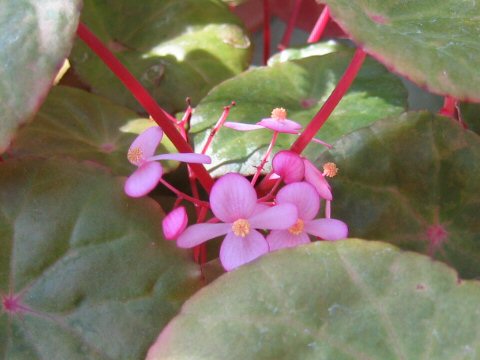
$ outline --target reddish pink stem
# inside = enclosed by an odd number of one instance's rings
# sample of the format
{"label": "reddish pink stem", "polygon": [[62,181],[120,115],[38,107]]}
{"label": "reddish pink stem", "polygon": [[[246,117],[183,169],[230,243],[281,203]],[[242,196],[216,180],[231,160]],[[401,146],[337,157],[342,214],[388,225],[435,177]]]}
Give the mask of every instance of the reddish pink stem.
{"label": "reddish pink stem", "polygon": [[266,152],[251,182],[252,186],[255,186],[256,182],[258,179],[264,166],[268,159],[272,151],[277,139],[279,133],[275,130],[273,133],[272,139]]}
{"label": "reddish pink stem", "polygon": [[266,65],[268,60],[270,56],[271,32],[270,31],[270,7],[269,0],[263,0],[263,18],[264,16],[263,23],[263,64]]}
{"label": "reddish pink stem", "polygon": [[[179,152],[188,153],[193,152],[192,148],[183,138],[176,128],[170,117],[157,103],[141,84],[128,70],[92,32],[81,22],[77,30],[77,34],[97,55],[124,84],[132,94],[152,117],[162,129],[175,146]],[[213,180],[202,164],[190,164],[202,186],[209,192],[213,184]]]}
{"label": "reddish pink stem", "polygon": [[295,25],[297,19],[299,14],[302,2],[302,0],[295,0],[295,2],[293,10],[288,22],[287,27],[282,38],[281,42],[278,46],[279,49],[282,50],[286,49],[289,45],[290,41]]}
{"label": "reddish pink stem", "polygon": [[320,129],[348,90],[359,71],[366,57],[366,53],[361,48],[357,48],[353,58],[345,72],[334,90],[327,100],[303,132],[292,145],[290,150],[300,154],[306,147],[315,135]]}
{"label": "reddish pink stem", "polygon": [[195,198],[188,195],[182,192],[177,189],[172,185],[162,178],[160,178],[160,183],[161,183],[170,190],[178,197],[191,202],[197,206],[209,208],[209,203]]}
{"label": "reddish pink stem", "polygon": [[314,27],[307,40],[308,43],[313,43],[319,41],[327,25],[330,18],[330,13],[329,9],[327,5],[325,5]]}
{"label": "reddish pink stem", "polygon": [[446,116],[453,117],[451,118],[456,118],[456,114],[457,100],[454,98],[450,96],[446,96],[444,99],[444,104],[442,108],[439,112],[439,114]]}
{"label": "reddish pink stem", "polygon": [[210,133],[206,143],[201,152],[201,154],[205,154],[212,142],[214,137],[221,127],[222,127],[228,116],[232,106],[235,106],[236,104],[233,100],[230,106],[225,106],[223,111],[222,114],[214,127]]}

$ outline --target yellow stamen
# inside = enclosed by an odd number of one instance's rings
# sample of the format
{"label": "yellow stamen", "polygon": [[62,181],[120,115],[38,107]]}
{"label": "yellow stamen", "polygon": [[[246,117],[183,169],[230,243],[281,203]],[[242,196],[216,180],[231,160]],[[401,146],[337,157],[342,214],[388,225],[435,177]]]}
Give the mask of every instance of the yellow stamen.
{"label": "yellow stamen", "polygon": [[250,233],[250,225],[247,219],[237,219],[232,225],[232,230],[233,232],[236,236],[245,237]]}
{"label": "yellow stamen", "polygon": [[294,235],[298,235],[302,233],[304,228],[304,224],[303,220],[299,219],[298,219],[296,223],[288,229],[289,232]]}
{"label": "yellow stamen", "polygon": [[142,160],[143,160],[143,152],[141,148],[137,147],[129,149],[127,156],[128,160],[134,164],[136,165],[140,165]]}
{"label": "yellow stamen", "polygon": [[336,165],[336,164],[332,162],[328,162],[323,165],[323,170],[324,170],[323,174],[328,177],[332,177],[336,176],[339,170]]}
{"label": "yellow stamen", "polygon": [[285,120],[287,117],[287,111],[283,108],[274,108],[271,114],[271,118],[282,120]]}

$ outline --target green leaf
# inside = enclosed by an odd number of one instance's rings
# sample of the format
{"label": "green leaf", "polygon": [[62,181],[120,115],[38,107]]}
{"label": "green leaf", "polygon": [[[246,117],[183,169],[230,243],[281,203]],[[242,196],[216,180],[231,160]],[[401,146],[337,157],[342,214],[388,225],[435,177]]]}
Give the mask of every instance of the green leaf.
{"label": "green leaf", "polygon": [[3,0],[0,6],[0,141],[0,153],[4,152],[8,146],[18,126],[27,121],[39,107],[51,86],[56,75],[71,50],[74,35],[77,28],[80,10],[81,0]]}
{"label": "green leaf", "polygon": [[480,104],[464,103],[460,105],[461,116],[467,125],[469,129],[480,135]]}
{"label": "green leaf", "polygon": [[[190,97],[194,103],[198,102],[214,85],[240,72],[247,67],[251,52],[250,41],[239,20],[229,11],[227,6],[218,0],[199,1],[195,0],[146,0],[142,1],[124,0],[109,1],[97,0],[86,0],[81,19],[110,49],[167,111],[179,111],[185,108],[185,98]],[[141,110],[137,102],[121,83],[87,47],[83,42],[77,40],[71,58],[72,64],[80,78],[91,87],[93,91],[136,110]]]}
{"label": "green leaf", "polygon": [[305,58],[305,57],[326,55],[327,54],[343,50],[347,48],[342,42],[335,40],[329,40],[329,41],[310,44],[309,45],[296,48],[288,48],[280,52],[275,54],[268,59],[268,65],[272,65],[283,62]]}
{"label": "green leaf", "polygon": [[[115,175],[128,175],[136,168],[128,162],[126,155],[129,147],[136,135],[150,126],[157,126],[154,122],[148,119],[140,119],[137,114],[126,108],[118,106],[102,97],[69,87],[58,86],[53,89],[32,123],[22,128],[18,133],[9,152],[13,157],[22,157],[34,155],[45,157],[62,156],[67,156],[80,160],[88,160],[110,168]],[[157,149],[156,153],[163,153],[173,150],[168,139],[164,137],[161,144]],[[179,162],[161,161],[165,171],[178,167]],[[168,142],[168,149],[163,144]]]}
{"label": "green leaf", "polygon": [[403,248],[431,255],[456,268],[463,278],[480,277],[480,199],[479,195],[480,173],[480,136],[464,129],[451,119],[426,113],[412,113],[383,120],[367,128],[359,130],[336,142],[334,150],[322,154],[316,162],[318,166],[329,161],[335,162],[340,170],[339,175],[331,180],[334,193],[333,217],[344,220],[349,226],[351,236],[390,242]]}
{"label": "green leaf", "polygon": [[480,101],[480,75],[478,71],[480,64],[480,48],[477,44],[477,40],[480,36],[478,21],[480,14],[480,4],[474,1],[442,0],[444,1],[424,0],[326,0],[335,21],[359,44],[369,53],[396,72],[405,76],[417,84],[441,95],[449,95],[462,100]]}
{"label": "green leaf", "polygon": [[[201,150],[210,132],[225,106],[233,100],[237,105],[233,108],[227,121],[249,123],[255,123],[269,116],[273,108],[280,107],[287,109],[289,118],[306,126],[326,100],[336,85],[351,59],[354,52],[345,50],[330,54],[282,63],[250,70],[224,82],[213,89],[201,102],[197,107],[192,118],[191,129],[196,151]],[[403,112],[406,106],[407,94],[400,80],[372,59],[368,59],[350,89],[329,119],[316,136],[324,141],[332,142],[347,133],[387,116]],[[253,173],[260,162],[272,136],[272,132],[268,130],[241,132],[223,127],[216,136],[207,154],[213,159],[209,168],[216,177],[233,170],[246,175]],[[289,148],[297,137],[293,135],[281,134],[277,142],[276,150]],[[311,144],[304,153],[307,157],[316,158],[325,147],[317,144]]]}
{"label": "green leaf", "polygon": [[[47,160],[30,159],[3,162],[0,171],[0,292],[3,296],[3,310],[0,314],[0,357],[7,359],[139,359],[144,357],[149,344],[182,304],[200,285],[198,268],[180,251],[162,238],[160,225],[163,214],[158,205],[150,199],[129,199],[123,193],[122,182],[95,166],[58,159]],[[22,307],[10,312],[4,305],[9,295],[18,297],[18,302]]]}
{"label": "green leaf", "polygon": [[147,360],[182,359],[333,359],[337,360],[370,359],[386,360],[395,359],[477,359],[480,352],[480,283],[472,281],[458,282],[456,274],[446,266],[414,253],[406,253],[386,244],[352,240],[334,242],[319,242],[274,253],[250,265],[222,276],[185,303],[180,314],[169,323],[148,353]]}

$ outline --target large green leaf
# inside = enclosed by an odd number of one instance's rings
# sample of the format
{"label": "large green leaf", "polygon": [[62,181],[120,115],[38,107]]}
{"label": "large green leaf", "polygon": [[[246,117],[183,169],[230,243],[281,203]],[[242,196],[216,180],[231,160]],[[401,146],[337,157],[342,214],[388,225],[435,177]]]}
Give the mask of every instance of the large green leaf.
{"label": "large green leaf", "polygon": [[313,359],[351,360],[358,359],[382,360],[405,359],[478,359],[480,355],[480,283],[472,281],[458,282],[456,274],[446,266],[414,253],[406,253],[386,244],[352,240],[333,242],[319,242],[274,253],[253,264],[222,276],[185,303],[180,314],[169,323],[148,353],[148,360],[174,359],[178,360],[191,359]]}
{"label": "large green leaf", "polygon": [[466,130],[451,119],[424,113],[411,113],[376,123],[370,127],[354,132],[335,143],[335,149],[321,155],[317,162],[318,166],[328,161],[334,161],[340,169],[339,175],[331,181],[334,191],[333,213],[335,217],[346,221],[349,226],[351,236],[391,242],[403,248],[417,251],[431,255],[455,267],[463,277],[480,277],[480,136]]}
{"label": "large green leaf", "polygon": [[480,5],[475,1],[444,0],[440,1],[426,0],[324,0],[329,5],[333,19],[359,44],[367,51],[389,67],[421,86],[425,86],[435,93],[451,95],[458,99],[480,101],[480,75],[478,71],[480,64],[480,48],[477,41],[480,36],[480,27],[477,20],[480,15]]}
{"label": "large green leaf", "polygon": [[[237,104],[230,113],[229,121],[248,123],[255,123],[270,115],[273,108],[282,107],[287,109],[289,118],[306,126],[333,90],[351,59],[353,52],[345,50],[322,56],[317,56],[250,70],[218,85],[201,101],[192,118],[192,132],[196,151],[201,150],[213,126],[222,112],[224,106],[234,100]],[[343,135],[389,115],[401,113],[406,108],[407,94],[400,80],[391,74],[382,66],[372,59],[368,59],[352,86],[330,118],[317,135],[324,141],[333,142]],[[270,130],[259,130],[248,132],[240,132],[224,127],[215,138],[207,154],[213,158],[210,168],[215,176],[232,171],[238,171],[244,174],[252,174],[259,163],[270,141],[272,134]],[[281,134],[277,143],[277,149],[286,149],[292,144],[296,136]],[[324,148],[317,144],[311,144],[303,154],[315,159]]]}
{"label": "large green leaf", "polygon": [[[240,22],[220,0],[146,0],[142,1],[130,0],[85,0],[85,4],[82,19],[102,40],[168,111],[178,111],[185,108],[185,98],[190,97],[195,104],[217,83],[238,73],[247,67],[250,55],[250,41]],[[121,83],[87,47],[82,41],[76,42],[71,59],[76,72],[96,92],[134,109],[140,109],[138,104]]]}
{"label": "large green leaf", "polygon": [[[20,130],[17,135],[9,152],[13,157],[20,157],[34,155],[46,157],[59,156],[68,156],[80,160],[89,160],[110,168],[114,174],[127,175],[131,173],[135,167],[129,163],[126,156],[129,146],[138,133],[142,131],[146,126],[157,126],[153,121],[146,119],[139,119],[137,114],[126,108],[118,106],[102,97],[69,87],[58,86],[53,89],[32,123]],[[178,162],[163,162],[167,169],[178,166]],[[160,145],[156,153],[167,153],[165,146]],[[163,141],[168,139],[164,137]]]}
{"label": "large green leaf", "polygon": [[79,17],[81,0],[2,0],[0,6],[0,154],[7,148],[14,133],[19,124],[23,123],[37,110],[52,84],[56,74],[62,65],[71,48]]}
{"label": "large green leaf", "polygon": [[468,128],[480,135],[480,104],[464,103],[460,105],[461,116],[465,122]]}
{"label": "large green leaf", "polygon": [[[160,227],[162,212],[156,203],[149,198],[132,200],[124,195],[121,182],[97,167],[58,159],[45,161],[32,159],[3,162],[0,168],[0,292],[3,296],[4,307],[0,315],[0,359],[40,359],[141,359],[154,338],[183,302],[198,288],[200,275],[198,270],[174,245],[163,240]],[[14,296],[22,307],[10,313],[5,306],[6,300]]]}

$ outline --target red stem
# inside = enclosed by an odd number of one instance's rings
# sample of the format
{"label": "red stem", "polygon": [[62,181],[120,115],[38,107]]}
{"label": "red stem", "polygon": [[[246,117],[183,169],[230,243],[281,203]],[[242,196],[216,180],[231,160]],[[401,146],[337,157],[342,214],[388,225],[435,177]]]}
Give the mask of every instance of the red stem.
{"label": "red stem", "polygon": [[444,104],[442,108],[439,112],[440,115],[448,116],[454,118],[456,118],[456,114],[457,100],[454,98],[450,96],[446,96],[444,99]]}
{"label": "red stem", "polygon": [[183,199],[189,201],[198,206],[209,208],[209,203],[195,198],[188,195],[182,192],[177,189],[172,185],[162,178],[160,178],[160,183],[161,183],[170,190],[178,197]]}
{"label": "red stem", "polygon": [[263,64],[266,65],[268,60],[270,56],[270,46],[271,42],[270,23],[270,7],[269,0],[263,0],[263,18],[264,16],[263,23]]}
{"label": "red stem", "polygon": [[[128,70],[92,32],[81,22],[77,30],[77,34],[97,55],[124,84],[132,94],[152,117],[162,129],[166,135],[172,142],[179,152],[188,153],[194,151],[183,138],[176,128],[170,117],[157,103],[141,84]],[[213,180],[208,172],[201,164],[190,164],[202,186],[209,192],[213,184]]]}
{"label": "red stem", "polygon": [[319,41],[330,18],[330,13],[329,9],[327,5],[325,5],[312,31],[307,40],[307,43],[313,43]]}
{"label": "red stem", "polygon": [[295,2],[293,10],[288,22],[287,27],[282,38],[281,42],[278,46],[279,50],[283,50],[288,47],[294,28],[297,19],[299,14],[302,2],[302,0],[295,0]]}
{"label": "red stem", "polygon": [[334,90],[321,108],[303,132],[292,145],[290,150],[300,154],[306,147],[315,135],[320,129],[343,97],[349,88],[359,71],[366,57],[366,53],[361,48],[357,48],[353,57],[348,67]]}
{"label": "red stem", "polygon": [[275,131],[274,130],[273,135],[271,141],[263,158],[251,182],[252,186],[255,186],[257,180],[260,175],[262,170],[270,155],[276,142],[279,132]]}
{"label": "red stem", "polygon": [[235,106],[236,104],[233,100],[230,106],[225,106],[223,111],[222,114],[214,127],[210,133],[206,143],[203,148],[201,152],[201,154],[205,154],[209,147],[214,137],[219,130],[223,125],[227,118],[232,106]]}

